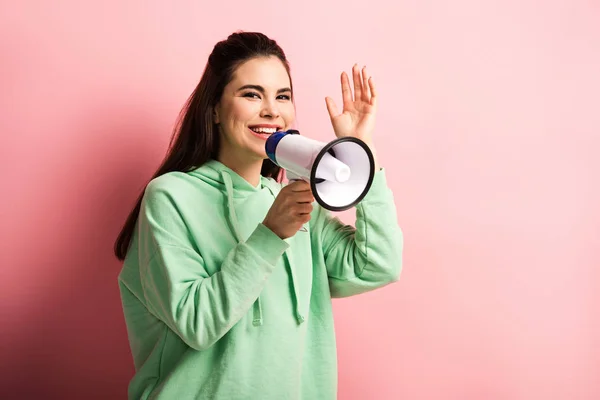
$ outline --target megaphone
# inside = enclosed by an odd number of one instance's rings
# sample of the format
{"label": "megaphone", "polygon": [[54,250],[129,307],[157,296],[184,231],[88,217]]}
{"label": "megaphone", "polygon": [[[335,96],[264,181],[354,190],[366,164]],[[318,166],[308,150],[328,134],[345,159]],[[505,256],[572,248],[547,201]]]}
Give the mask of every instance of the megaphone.
{"label": "megaphone", "polygon": [[336,139],[328,143],[323,143],[300,135],[298,130],[277,131],[268,137],[265,146],[266,154],[272,162],[286,171],[286,175],[289,180],[304,180],[309,182],[316,201],[324,208],[333,211],[344,211],[358,204],[369,191],[374,177],[374,158],[370,149],[362,140],[352,137],[344,137]]}

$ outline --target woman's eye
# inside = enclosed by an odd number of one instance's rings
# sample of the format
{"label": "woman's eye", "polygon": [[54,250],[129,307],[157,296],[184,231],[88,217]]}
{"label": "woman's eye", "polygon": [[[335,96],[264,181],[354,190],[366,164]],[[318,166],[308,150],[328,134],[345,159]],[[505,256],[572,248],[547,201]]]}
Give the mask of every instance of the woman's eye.
{"label": "woman's eye", "polygon": [[[248,92],[243,95],[243,97],[251,98],[256,99],[260,99],[260,95],[258,93],[254,92]],[[291,96],[289,95],[281,95],[277,97],[277,99],[282,100],[288,101],[291,100]]]}

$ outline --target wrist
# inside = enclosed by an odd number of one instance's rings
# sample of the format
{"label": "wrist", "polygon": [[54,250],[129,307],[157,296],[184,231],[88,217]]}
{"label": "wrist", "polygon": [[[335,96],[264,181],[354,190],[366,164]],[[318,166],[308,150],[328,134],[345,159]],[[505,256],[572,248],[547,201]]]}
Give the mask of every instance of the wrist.
{"label": "wrist", "polygon": [[375,172],[379,171],[381,167],[379,163],[375,146],[373,141],[370,137],[366,139],[362,139],[369,148],[373,156],[374,162],[374,166]]}
{"label": "wrist", "polygon": [[283,239],[282,235],[278,232],[277,232],[270,226],[269,222],[265,219],[262,223],[263,227],[264,226],[274,234],[279,237],[279,238],[283,240]]}

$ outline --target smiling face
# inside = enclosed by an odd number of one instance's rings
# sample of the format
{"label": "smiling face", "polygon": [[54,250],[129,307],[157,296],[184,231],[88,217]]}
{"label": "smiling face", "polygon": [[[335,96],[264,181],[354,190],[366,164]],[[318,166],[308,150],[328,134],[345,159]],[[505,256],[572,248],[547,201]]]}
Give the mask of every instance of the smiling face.
{"label": "smiling face", "polygon": [[276,57],[263,57],[250,59],[238,67],[233,75],[233,79],[224,89],[223,95],[215,108],[215,122],[219,125],[220,139],[219,160],[240,163],[252,163],[264,160],[267,156],[265,150],[265,142],[269,135],[275,132],[290,129],[295,117],[295,110],[293,105],[290,79],[286,69],[280,60]]}

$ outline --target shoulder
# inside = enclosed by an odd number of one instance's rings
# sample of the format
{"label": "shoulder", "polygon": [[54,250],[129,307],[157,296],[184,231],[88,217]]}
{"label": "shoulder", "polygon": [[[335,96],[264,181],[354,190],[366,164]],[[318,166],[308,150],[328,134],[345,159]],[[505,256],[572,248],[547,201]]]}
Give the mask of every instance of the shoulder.
{"label": "shoulder", "polygon": [[191,185],[191,182],[188,175],[186,173],[177,171],[172,171],[159,176],[151,180],[147,185],[145,191],[148,194],[156,194],[175,191],[187,188]]}
{"label": "shoulder", "polygon": [[191,206],[195,198],[191,188],[195,182],[182,172],[170,172],[152,179],[146,186],[142,198],[139,214],[139,228],[137,232],[145,250],[158,246],[173,246],[189,248],[191,245],[188,239],[190,235],[190,220],[194,219],[195,209]]}
{"label": "shoulder", "polygon": [[146,186],[143,197],[143,207],[153,209],[159,208],[163,209],[166,207],[178,208],[183,204],[190,199],[196,197],[193,192],[201,191],[202,182],[195,179],[183,172],[176,171],[166,173],[151,180]]}

